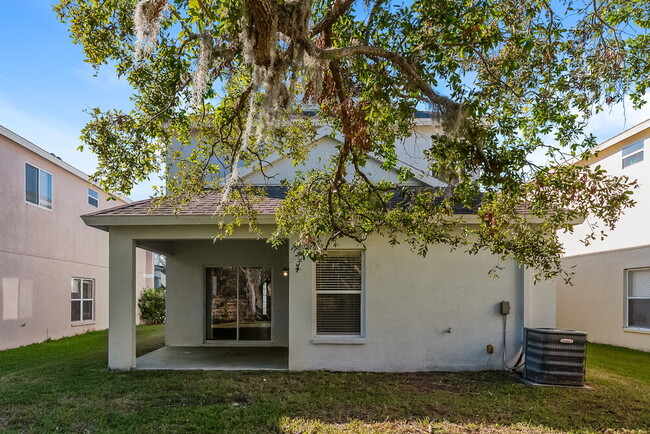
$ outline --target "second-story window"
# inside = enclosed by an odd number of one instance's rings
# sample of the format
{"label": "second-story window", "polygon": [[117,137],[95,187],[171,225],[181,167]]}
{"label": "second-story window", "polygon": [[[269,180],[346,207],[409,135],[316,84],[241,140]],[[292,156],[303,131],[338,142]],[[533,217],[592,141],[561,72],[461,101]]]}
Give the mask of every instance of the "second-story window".
{"label": "second-story window", "polygon": [[631,144],[622,148],[622,167],[624,168],[636,163],[643,161],[644,157],[644,140],[639,141]]}
{"label": "second-story window", "polygon": [[88,191],[88,204],[89,204],[95,207],[98,207],[98,200],[99,196],[97,192],[89,188]]}
{"label": "second-story window", "polygon": [[25,165],[25,183],[26,201],[33,204],[40,206],[47,209],[52,209],[52,176],[53,175],[27,163]]}

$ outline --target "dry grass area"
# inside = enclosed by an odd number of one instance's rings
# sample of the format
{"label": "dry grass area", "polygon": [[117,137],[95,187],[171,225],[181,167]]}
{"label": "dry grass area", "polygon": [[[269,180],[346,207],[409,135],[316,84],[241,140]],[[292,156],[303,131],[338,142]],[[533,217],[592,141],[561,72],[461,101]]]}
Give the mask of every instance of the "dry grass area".
{"label": "dry grass area", "polygon": [[[600,345],[589,345],[587,380],[592,389],[578,389],[529,386],[521,383],[516,375],[500,371],[453,373],[434,372],[401,374],[370,373],[294,372],[153,371],[109,372],[106,368],[107,332],[96,332],[0,352],[0,432],[125,432],[324,433],[468,433],[650,432],[650,353]],[[154,325],[138,328],[138,353],[148,352],[162,345],[163,329]]]}
{"label": "dry grass area", "polygon": [[495,433],[506,434],[515,433],[538,434],[560,433],[561,431],[521,424],[517,424],[510,426],[479,424],[459,424],[448,422],[433,422],[428,420],[414,421],[392,421],[373,423],[366,423],[359,421],[351,421],[347,423],[335,424],[326,424],[319,421],[298,419],[280,421],[283,432],[294,434],[325,434],[344,433],[367,434],[383,433],[390,434],[422,434],[445,433],[453,434],[472,433],[491,434]]}
{"label": "dry grass area", "polygon": [[[335,424],[326,424],[319,421],[298,419],[283,420],[281,424],[282,432],[293,434],[336,434],[340,433],[373,434],[461,434],[557,434],[566,432],[539,426],[535,426],[519,423],[507,426],[502,425],[476,424],[470,423],[462,424],[447,422],[432,422],[428,420],[416,421],[395,421],[371,423],[366,423],[359,421],[351,421],[347,423]],[[609,434],[619,433],[624,434],[647,433],[648,430],[606,429],[602,433]],[[591,430],[578,430],[586,432]]]}

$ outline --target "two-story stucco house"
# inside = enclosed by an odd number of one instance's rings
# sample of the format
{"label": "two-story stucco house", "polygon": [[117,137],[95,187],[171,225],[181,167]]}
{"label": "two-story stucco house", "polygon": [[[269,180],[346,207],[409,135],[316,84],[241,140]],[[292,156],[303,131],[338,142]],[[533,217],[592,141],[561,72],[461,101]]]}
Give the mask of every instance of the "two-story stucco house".
{"label": "two-story stucco house", "polygon": [[[221,197],[212,191],[195,198],[176,214],[171,206],[150,207],[150,201],[142,201],[84,215],[86,224],[110,232],[110,261],[109,367],[113,369],[154,368],[254,369],[396,371],[500,369],[504,358],[511,364],[521,347],[523,327],[553,327],[555,323],[555,284],[533,286],[530,272],[513,262],[502,264],[501,278],[495,280],[487,275],[498,259],[486,252],[471,256],[459,251],[450,252],[448,245],[432,245],[426,258],[414,254],[406,245],[390,246],[383,237],[371,236],[363,246],[348,240],[329,251],[326,259],[315,263],[306,260],[297,271],[290,247],[293,238],[275,250],[265,240],[276,226],[275,212],[284,195],[279,181],[293,178],[298,170],[322,167],[341,143],[327,128],[322,128],[304,166],[294,167],[287,158],[270,159],[265,171],[270,180],[255,170],[241,175],[246,183],[265,186],[269,195],[256,205],[264,235],[259,236],[240,226],[227,240],[213,241],[216,223],[229,217],[214,215]],[[136,359],[134,314],[136,296],[133,268],[136,247],[150,248],[166,254],[167,300],[165,348]],[[429,146],[433,128],[429,114],[416,118],[414,136],[397,145],[401,162],[415,167],[423,149]],[[397,181],[397,174],[382,169],[380,162],[370,157],[366,169],[371,179]],[[435,178],[423,176],[410,179],[405,185],[425,187],[445,185]],[[191,355],[201,353],[212,355],[214,363],[196,364]],[[512,308],[505,322],[500,306],[505,299]],[[477,222],[476,216],[464,214],[467,222]]]}
{"label": "two-story stucco house", "polygon": [[564,267],[574,267],[573,286],[559,284],[557,291],[557,323],[559,327],[583,330],[588,332],[591,341],[650,351],[650,230],[647,225],[650,218],[650,140],[650,120],[647,120],[598,145],[597,153],[587,161],[577,163],[603,167],[609,174],[627,176],[638,181],[640,187],[633,193],[637,205],[622,216],[615,230],[602,240],[598,239],[586,246],[578,241],[586,235],[592,220],[588,218],[580,225],[574,227],[574,234],[561,234],[566,252],[563,262]]}
{"label": "two-story stucco house", "polygon": [[[127,203],[123,200],[107,202],[107,194],[89,181],[87,175],[6,128],[0,127],[0,350],[98,329],[106,329],[108,324],[108,234],[86,227],[79,215]],[[152,253],[138,250],[137,270],[134,275],[136,287],[152,286],[153,268]]]}

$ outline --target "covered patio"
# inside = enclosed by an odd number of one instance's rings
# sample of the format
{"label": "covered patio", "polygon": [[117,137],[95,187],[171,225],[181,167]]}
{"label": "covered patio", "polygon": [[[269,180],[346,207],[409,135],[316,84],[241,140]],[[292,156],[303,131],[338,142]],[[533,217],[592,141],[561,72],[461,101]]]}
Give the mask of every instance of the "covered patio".
{"label": "covered patio", "polygon": [[167,346],[136,358],[136,370],[288,370],[288,347],[241,347],[237,348],[225,347],[179,347]]}
{"label": "covered patio", "polygon": [[[142,201],[83,216],[85,224],[109,231],[109,368],[116,370],[143,369],[199,369],[232,370],[288,369],[288,321],[289,279],[286,272],[289,262],[288,242],[275,248],[265,242],[274,229],[274,213],[281,199],[272,194],[255,204],[262,233],[251,233],[246,226],[237,227],[227,240],[215,240],[217,223],[230,218],[213,214],[221,199],[218,194],[208,193],[193,200],[178,213],[168,203],[154,208],[150,200]],[[165,347],[136,359],[135,333],[136,297],[134,255],[136,247],[167,255],[167,269]]]}

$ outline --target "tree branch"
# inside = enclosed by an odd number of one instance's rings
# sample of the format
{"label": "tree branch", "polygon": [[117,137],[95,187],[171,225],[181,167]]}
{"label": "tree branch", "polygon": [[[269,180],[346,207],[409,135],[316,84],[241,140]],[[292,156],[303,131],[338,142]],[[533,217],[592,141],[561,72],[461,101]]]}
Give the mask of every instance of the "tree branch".
{"label": "tree branch", "polygon": [[335,60],[347,57],[360,56],[376,56],[387,60],[393,63],[409,80],[414,85],[426,96],[432,104],[450,111],[456,111],[461,109],[462,105],[455,101],[436,92],[427,82],[422,79],[415,66],[410,63],[405,57],[399,54],[376,47],[359,45],[341,48],[334,48],[322,49],[318,47],[309,39],[303,38],[300,42],[308,53],[313,57],[325,60]]}
{"label": "tree branch", "polygon": [[341,15],[348,11],[354,2],[354,0],[344,0],[340,2],[334,2],[333,6],[325,15],[322,19],[311,28],[309,32],[309,36],[312,37],[320,33],[327,28],[332,26],[338,19]]}

